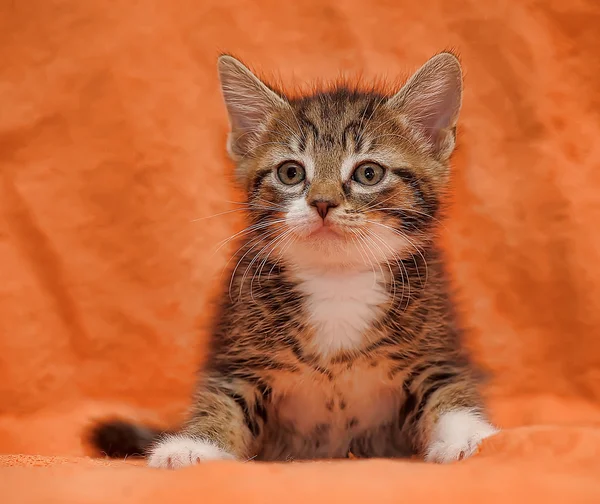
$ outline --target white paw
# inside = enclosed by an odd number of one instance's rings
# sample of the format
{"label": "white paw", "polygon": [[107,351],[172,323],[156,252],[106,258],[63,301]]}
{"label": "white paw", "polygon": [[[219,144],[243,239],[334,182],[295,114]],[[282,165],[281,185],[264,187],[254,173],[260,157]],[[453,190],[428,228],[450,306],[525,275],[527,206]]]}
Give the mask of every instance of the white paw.
{"label": "white paw", "polygon": [[470,410],[464,409],[443,413],[435,426],[430,444],[427,448],[425,456],[426,461],[441,463],[448,463],[469,457],[475,453],[482,440],[497,433],[498,429],[489,424],[481,415]]}
{"label": "white paw", "polygon": [[176,435],[167,437],[160,441],[151,451],[148,460],[148,466],[155,468],[159,468],[176,469],[197,464],[201,462],[216,460],[235,460],[234,456],[220,448],[215,444],[211,442],[191,437],[180,435]]}

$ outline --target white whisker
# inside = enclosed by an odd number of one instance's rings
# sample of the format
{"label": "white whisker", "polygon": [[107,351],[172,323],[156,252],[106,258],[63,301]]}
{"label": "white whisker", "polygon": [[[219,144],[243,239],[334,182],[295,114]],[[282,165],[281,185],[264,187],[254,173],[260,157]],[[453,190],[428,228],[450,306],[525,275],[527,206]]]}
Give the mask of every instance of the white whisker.
{"label": "white whisker", "polygon": [[378,225],[387,229],[407,241],[421,257],[424,263],[426,271],[425,282],[423,282],[420,276],[418,265],[414,256],[414,253],[412,256],[420,283],[423,287],[427,283],[428,279],[428,267],[427,262],[421,248],[416,245],[406,234],[387,225],[371,220],[367,220],[367,222],[373,224]]}
{"label": "white whisker", "polygon": [[[297,235],[293,232],[284,243],[283,247],[282,247],[276,260],[270,270],[267,278],[271,278],[270,277],[274,269],[282,259],[285,252],[297,239]],[[293,230],[296,231],[297,227],[298,226],[294,226]],[[260,276],[259,279],[260,282]]]}
{"label": "white whisker", "polygon": [[[370,250],[362,234],[360,229],[357,229],[356,237],[362,245],[364,251],[370,263],[373,274],[373,288],[377,283],[377,274],[375,268],[375,263],[371,259],[369,255]],[[376,263],[378,259],[373,255]],[[379,266],[383,275],[383,269],[382,271],[380,264]]]}
{"label": "white whisker", "polygon": [[251,232],[266,228],[274,224],[283,223],[286,219],[282,218],[280,219],[276,219],[264,221],[254,224],[245,228],[231,236],[227,238],[218,244],[218,248],[214,251],[217,252],[228,243],[237,237],[242,236]]}
{"label": "white whisker", "polygon": [[246,244],[242,245],[242,249],[245,245],[249,245],[254,242],[254,245],[247,250],[238,261],[231,275],[229,287],[229,295],[231,300],[233,301],[233,298],[231,296],[231,290],[235,276],[237,270],[244,258],[253,250],[257,247],[262,240],[271,236],[279,230],[276,229],[264,235],[261,235],[255,239],[250,241]]}
{"label": "white whisker", "polygon": [[[254,280],[258,273],[258,282],[260,287],[260,276],[265,265],[270,255],[275,249],[278,243],[279,243],[290,235],[295,230],[291,229],[288,229],[278,236],[275,240],[270,242],[268,245],[271,245],[271,249],[266,255],[263,260],[256,269],[250,283],[250,295],[253,300],[253,286]],[[263,249],[256,255],[260,255]]]}
{"label": "white whisker", "polygon": [[197,222],[205,220],[224,215],[245,210],[244,208],[236,208],[238,209],[234,209],[207,216],[206,217],[196,218],[189,221],[191,222]]}
{"label": "white whisker", "polygon": [[[382,255],[382,257],[386,257],[382,250],[374,241],[374,240],[363,231],[362,230],[362,235],[366,242],[368,240],[367,245],[369,241]],[[377,257],[373,252],[373,255],[379,267],[381,273],[382,279],[385,283],[385,275],[383,271],[383,269],[381,265],[381,261],[377,261]],[[389,264],[386,260],[385,262],[389,269],[392,276],[392,281],[393,279],[393,273]]]}

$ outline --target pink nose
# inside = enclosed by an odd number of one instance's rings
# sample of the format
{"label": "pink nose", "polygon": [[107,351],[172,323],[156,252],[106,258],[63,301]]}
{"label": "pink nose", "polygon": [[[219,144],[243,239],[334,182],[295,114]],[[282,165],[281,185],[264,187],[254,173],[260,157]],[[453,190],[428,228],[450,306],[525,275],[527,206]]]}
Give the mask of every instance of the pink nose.
{"label": "pink nose", "polygon": [[331,201],[317,200],[311,202],[311,205],[315,207],[318,213],[322,219],[325,219],[328,213],[329,209],[338,206],[337,204]]}

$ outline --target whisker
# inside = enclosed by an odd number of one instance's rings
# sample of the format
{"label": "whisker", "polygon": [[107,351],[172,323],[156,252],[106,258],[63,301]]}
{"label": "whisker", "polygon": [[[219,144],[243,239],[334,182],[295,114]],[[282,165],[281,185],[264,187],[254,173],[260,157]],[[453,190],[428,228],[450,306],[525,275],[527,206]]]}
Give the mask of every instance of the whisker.
{"label": "whisker", "polygon": [[378,225],[387,229],[406,240],[414,249],[418,253],[422,259],[424,263],[426,271],[425,272],[425,282],[422,281],[420,274],[418,265],[414,256],[414,254],[412,255],[413,261],[415,264],[416,271],[422,286],[426,284],[428,280],[428,265],[424,255],[422,251],[421,247],[419,247],[404,233],[387,225],[371,220],[367,220],[367,222]]}
{"label": "whisker", "polygon": [[254,204],[254,200],[256,200],[262,203],[267,205],[270,208],[276,209],[278,210],[285,211],[287,210],[284,206],[278,205],[274,203],[267,200],[265,200],[259,197],[254,197],[252,201],[249,203],[252,205]]}
{"label": "whisker", "polygon": [[396,196],[395,194],[391,194],[391,195],[381,201],[377,201],[375,196],[375,200],[360,207],[359,207],[357,211],[368,211],[376,207],[377,205],[382,204],[388,201]]}
{"label": "whisker", "polygon": [[285,222],[286,219],[282,218],[280,219],[276,219],[264,221],[254,224],[245,228],[231,236],[219,243],[217,248],[214,253],[218,252],[218,251],[228,243],[237,237],[268,227],[274,224]]}
{"label": "whisker", "polygon": [[[402,294],[402,298],[404,298],[404,276],[406,273],[406,277],[409,290],[408,302],[410,299],[410,279],[407,271],[398,252],[391,247],[385,240],[376,233],[371,233],[372,236],[377,239],[390,251],[392,256],[398,267],[402,282],[403,286]],[[368,232],[370,230],[365,230]]]}
{"label": "whisker", "polygon": [[[229,295],[232,302],[234,301],[231,295],[231,290],[235,278],[235,274],[238,268],[245,257],[253,250],[257,247],[262,240],[271,236],[280,230],[276,229],[267,234],[259,236],[255,241],[257,242],[246,251],[238,261],[232,273],[229,286]],[[243,286],[243,281],[242,284]],[[241,297],[241,292],[240,295]]]}
{"label": "whisker", "polygon": [[[267,243],[253,258],[250,263],[245,270],[241,281],[240,288],[240,292],[239,294],[241,298],[242,293],[242,289],[247,275],[254,263],[259,260],[262,254],[266,249],[270,247],[271,249],[265,258],[265,263],[269,256],[275,248],[276,244],[284,238],[296,228],[285,230]],[[250,296],[252,300],[254,300],[253,293],[253,285],[254,279],[258,270],[257,266],[255,273],[252,278],[250,286]]]}
{"label": "whisker", "polygon": [[190,222],[197,222],[205,220],[224,215],[228,214],[245,210],[246,209],[240,208],[236,208],[238,209],[234,209],[226,211],[225,211],[205,217],[197,218],[190,220]]}
{"label": "whisker", "polygon": [[438,223],[447,230],[445,223],[441,220],[425,212],[423,212],[413,209],[408,209],[396,207],[385,207],[381,208],[377,207],[376,210],[393,210],[400,211],[408,213],[412,213],[423,216],[429,218]]}
{"label": "whisker", "polygon": [[[365,252],[370,263],[373,274],[373,286],[377,285],[377,274],[375,269],[375,265],[370,256],[369,255],[370,250],[368,244],[365,240],[363,235],[360,229],[356,229],[357,233],[356,235],[359,242],[363,244],[364,248],[363,249]],[[380,269],[383,275],[383,270],[381,269],[381,265],[379,265]],[[376,258],[373,254],[376,263],[377,262]]]}
{"label": "whisker", "polygon": [[[362,242],[358,240],[358,230],[349,229],[354,236],[352,237],[352,241],[355,245],[362,259],[365,266],[371,266],[374,276],[376,275],[373,265],[365,251],[364,246]],[[364,251],[365,255],[362,255]]]}
{"label": "whisker", "polygon": [[[404,273],[406,277],[408,292],[407,302],[405,307],[405,311],[407,309],[410,302],[411,296],[411,292],[410,277],[402,259],[400,257],[400,260],[396,259],[397,263],[400,268],[401,275]],[[398,253],[389,247],[395,256],[399,257]],[[373,221],[366,220],[368,222],[377,224],[381,224]],[[402,296],[404,297],[404,281],[403,284],[403,292]],[[383,240],[381,241],[385,244],[385,241]],[[389,246],[386,242],[386,247]],[[413,259],[414,261],[414,255],[412,255]],[[375,233],[373,236],[377,236]],[[387,225],[383,227],[388,227]],[[392,229],[394,228],[389,228]],[[416,266],[416,261],[415,264]]]}
{"label": "whisker", "polygon": [[[243,205],[244,208],[255,208],[271,210],[280,210],[284,211],[285,207],[277,205],[273,203],[266,200],[262,200],[261,198],[256,197],[251,201],[242,202],[232,201],[225,201],[228,203],[240,205]],[[254,200],[258,200],[259,202],[265,205],[260,205],[256,204]]]}
{"label": "whisker", "polygon": [[[356,235],[358,234],[358,230],[350,229],[348,230],[355,236],[351,237],[352,241],[360,255],[364,265],[369,266],[370,265],[367,261],[368,257],[363,254],[364,250],[362,243],[357,240]],[[372,264],[371,267],[373,270],[372,266]],[[363,249],[362,251],[360,250]]]}
{"label": "whisker", "polygon": [[[384,258],[385,256],[383,251],[379,245],[367,234],[363,232],[363,235],[366,240],[370,241],[372,245],[376,247],[377,250],[381,253]],[[381,262],[377,260],[375,254],[373,254],[379,267],[382,277],[382,279],[385,283],[385,275],[381,266]],[[393,282],[394,276],[389,262],[385,261],[390,273]],[[394,292],[395,290],[395,281],[394,283]],[[395,291],[394,293],[394,299],[395,297]]]}
{"label": "whisker", "polygon": [[[253,294],[253,284],[257,274],[258,274],[258,281],[260,287],[260,276],[265,265],[271,253],[274,251],[277,244],[288,236],[294,230],[288,229],[281,234],[273,240],[267,244],[267,245],[256,255],[260,257],[260,255],[265,248],[270,245],[271,250],[267,253],[263,260],[256,269],[250,283],[250,296],[254,301]],[[244,281],[242,278],[242,283]]]}
{"label": "whisker", "polygon": [[222,272],[226,271],[229,264],[234,257],[236,257],[239,252],[246,246],[257,243],[262,239],[262,235],[259,235],[259,236],[252,238],[248,241],[244,241],[238,248],[230,257],[225,265],[222,269]]}
{"label": "whisker", "polygon": [[[255,262],[260,258],[262,251],[269,247],[273,241],[277,239],[279,235],[276,235],[274,239],[270,241],[265,245],[255,254],[250,262],[245,269],[241,279],[239,291],[238,296],[238,300],[241,299],[243,291],[243,286],[245,282],[246,277],[249,271],[252,267]],[[252,290],[253,284],[251,280],[250,289],[250,297],[254,302],[253,292]]]}
{"label": "whisker", "polygon": [[[274,269],[282,259],[285,252],[295,241],[297,239],[297,235],[294,233],[292,233],[284,244],[284,245],[281,249],[277,258],[270,270],[267,278],[269,279]],[[293,230],[295,231],[299,226],[294,226]],[[260,276],[259,279],[260,282]]]}
{"label": "whisker", "polygon": [[[397,257],[397,253],[382,239],[375,233],[370,233],[367,228],[365,231],[366,236],[376,245],[378,245],[374,242],[374,238],[378,240],[382,244],[391,252],[392,257],[396,262],[399,265]],[[396,284],[395,275],[389,262],[386,257],[385,261],[390,273],[392,283],[393,291],[392,302],[394,302],[396,297]],[[379,250],[385,258],[386,255],[379,245],[378,246]],[[403,289],[402,298],[404,295],[404,291]]]}

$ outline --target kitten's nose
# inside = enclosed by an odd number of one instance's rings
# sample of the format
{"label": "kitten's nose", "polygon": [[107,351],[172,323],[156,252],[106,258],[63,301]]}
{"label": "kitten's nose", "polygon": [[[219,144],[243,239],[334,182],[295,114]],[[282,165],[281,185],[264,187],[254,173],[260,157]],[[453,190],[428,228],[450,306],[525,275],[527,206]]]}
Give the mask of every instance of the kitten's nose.
{"label": "kitten's nose", "polygon": [[332,201],[328,200],[314,200],[311,202],[311,206],[314,206],[323,220],[326,217],[330,208],[334,208],[338,206],[338,204]]}

